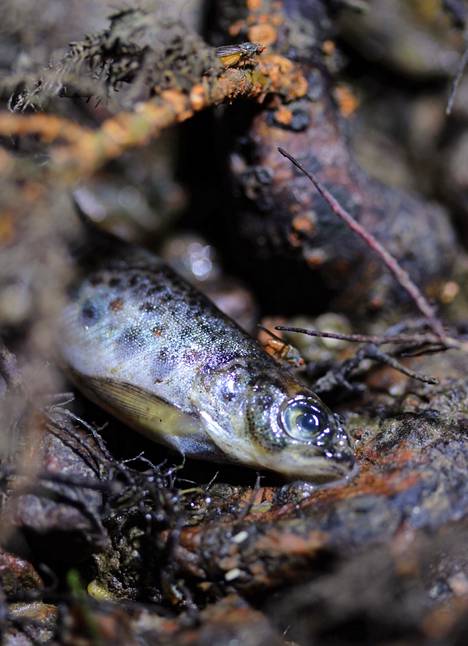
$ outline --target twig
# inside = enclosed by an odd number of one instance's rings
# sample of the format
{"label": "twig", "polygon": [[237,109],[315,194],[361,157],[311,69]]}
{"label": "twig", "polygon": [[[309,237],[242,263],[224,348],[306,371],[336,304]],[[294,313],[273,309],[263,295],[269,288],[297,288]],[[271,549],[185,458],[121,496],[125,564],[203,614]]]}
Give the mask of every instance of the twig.
{"label": "twig", "polygon": [[364,360],[369,359],[383,363],[408,376],[424,383],[435,385],[439,383],[436,378],[419,373],[405,366],[395,357],[381,350],[375,344],[371,343],[358,349],[355,355],[349,359],[345,360],[338,368],[334,368],[330,370],[323,376],[314,383],[314,390],[320,395],[326,393],[338,386],[344,387],[349,390],[354,391],[356,390],[361,391],[365,390],[364,384],[355,385],[348,380],[358,369],[360,365]]}
{"label": "twig", "polygon": [[451,84],[449,95],[446,108],[446,115],[450,115],[452,111],[458,87],[463,76],[465,68],[468,63],[468,45],[460,59],[457,68],[456,72]]}
{"label": "twig", "polygon": [[[360,343],[371,343],[375,345],[395,344],[416,343],[422,344],[427,343],[440,343],[440,339],[432,334],[417,333],[413,334],[403,334],[387,336],[355,334],[347,334],[316,330],[292,326],[279,325],[274,327],[276,330],[296,333],[300,333],[315,337],[321,337]],[[444,343],[444,349],[446,348]]]}
{"label": "twig", "polygon": [[467,340],[460,338],[446,337],[445,342],[441,343],[440,339],[432,333],[416,332],[412,334],[406,333],[383,335],[348,334],[316,330],[294,326],[278,325],[275,330],[303,334],[314,337],[342,340],[350,342],[367,344],[365,351],[366,358],[376,359],[411,377],[430,384],[438,384],[438,380],[413,371],[402,364],[394,357],[379,350],[378,346],[389,344],[402,345],[413,344],[409,347],[400,349],[397,356],[401,358],[414,357],[446,351],[450,349],[456,349],[467,352],[468,348]]}
{"label": "twig", "polygon": [[160,134],[162,130],[174,124],[187,120],[200,110],[241,97],[261,98],[270,93],[277,93],[290,100],[304,96],[307,91],[307,82],[299,68],[286,58],[273,54],[264,54],[247,68],[227,68],[218,76],[204,76],[187,92],[177,89],[167,89],[148,101],[138,104],[133,111],[120,113],[105,120],[97,130],[79,125],[65,118],[47,114],[37,114],[29,115],[0,112],[0,135],[5,137],[32,135],[38,137],[47,144],[58,143],[49,150],[52,170],[66,181],[73,183],[78,179],[92,174],[106,162],[120,156],[128,149],[145,145]]}
{"label": "twig", "polygon": [[262,477],[261,475],[257,473],[255,483],[250,495],[248,503],[245,506],[240,512],[237,517],[237,521],[240,522],[244,520],[250,513],[254,505],[256,497],[261,487],[261,483]]}
{"label": "twig", "polygon": [[308,178],[336,215],[346,223],[349,228],[362,238],[371,249],[379,256],[402,287],[411,297],[420,311],[426,318],[432,329],[441,342],[445,343],[445,334],[442,325],[435,315],[434,310],[420,290],[412,280],[407,272],[400,266],[398,262],[381,244],[377,239],[355,220],[349,212],[345,210],[333,196],[318,180],[315,175],[309,172],[291,155],[279,146],[278,151],[290,161]]}
{"label": "twig", "polygon": [[367,358],[376,360],[386,364],[409,377],[430,385],[438,385],[439,381],[437,378],[417,372],[405,366],[394,357],[382,351],[378,347],[370,345],[367,349]]}

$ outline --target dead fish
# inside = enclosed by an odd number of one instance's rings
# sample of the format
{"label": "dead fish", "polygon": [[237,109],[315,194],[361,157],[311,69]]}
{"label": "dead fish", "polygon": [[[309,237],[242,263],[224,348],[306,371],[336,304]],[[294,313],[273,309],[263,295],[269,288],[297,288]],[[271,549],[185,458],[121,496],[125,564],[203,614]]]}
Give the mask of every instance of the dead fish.
{"label": "dead fish", "polygon": [[222,313],[211,302],[152,253],[95,230],[94,225],[87,225],[93,237],[80,261],[81,272],[61,317],[59,343],[62,360],[77,386],[95,402],[133,428],[189,457],[235,462],[259,469],[268,469],[288,477],[320,482],[341,479],[352,472],[354,459],[348,436],[339,421],[309,387],[302,383],[289,368],[278,365],[256,341]]}
{"label": "dead fish", "polygon": [[239,44],[223,46],[216,48],[216,55],[224,66],[226,68],[235,66],[244,63],[263,51],[264,47],[257,43],[245,42]]}

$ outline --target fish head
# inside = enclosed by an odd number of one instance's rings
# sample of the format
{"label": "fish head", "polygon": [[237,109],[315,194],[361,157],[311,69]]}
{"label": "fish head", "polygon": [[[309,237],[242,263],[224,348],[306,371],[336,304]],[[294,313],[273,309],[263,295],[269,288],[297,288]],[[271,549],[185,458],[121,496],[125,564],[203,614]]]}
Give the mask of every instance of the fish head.
{"label": "fish head", "polygon": [[270,370],[257,371],[239,361],[217,374],[216,383],[211,382],[211,395],[217,403],[217,410],[223,410],[223,415],[217,418],[204,414],[208,432],[225,454],[240,462],[279,473],[291,479],[302,479],[314,482],[324,482],[341,479],[353,473],[355,462],[348,435],[337,415],[333,414],[314,392],[296,379],[290,371],[272,365]]}
{"label": "fish head", "polygon": [[318,482],[324,482],[341,479],[351,474],[355,466],[354,456],[348,436],[338,416],[332,413],[313,391],[296,382],[284,385],[273,382],[264,381],[250,396],[247,407],[247,427],[253,445],[257,447],[258,460],[264,467],[280,473],[289,478],[296,478]]}

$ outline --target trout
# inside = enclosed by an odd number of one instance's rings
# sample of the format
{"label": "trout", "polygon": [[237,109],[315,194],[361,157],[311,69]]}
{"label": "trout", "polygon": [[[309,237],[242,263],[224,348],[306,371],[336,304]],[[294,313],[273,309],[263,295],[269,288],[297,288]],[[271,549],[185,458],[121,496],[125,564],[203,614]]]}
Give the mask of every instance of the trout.
{"label": "trout", "polygon": [[60,322],[59,347],[62,361],[75,384],[96,403],[134,429],[188,457],[239,463],[253,468],[270,470],[291,478],[320,482],[341,479],[353,471],[354,459],[348,436],[339,420],[307,385],[301,382],[292,370],[275,362],[256,341],[225,315],[206,297],[178,275],[159,258],[148,251],[101,232],[88,222],[86,251],[79,259],[80,274],[72,288]]}

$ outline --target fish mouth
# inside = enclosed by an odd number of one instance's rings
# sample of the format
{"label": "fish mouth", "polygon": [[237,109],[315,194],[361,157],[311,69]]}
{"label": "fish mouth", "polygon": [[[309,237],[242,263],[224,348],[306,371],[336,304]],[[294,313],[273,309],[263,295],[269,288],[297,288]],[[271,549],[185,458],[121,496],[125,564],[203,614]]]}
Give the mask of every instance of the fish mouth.
{"label": "fish mouth", "polygon": [[[308,442],[297,440],[293,437],[286,447],[275,458],[274,470],[289,478],[295,478],[317,483],[324,483],[346,479],[353,476],[357,471],[354,452],[348,434],[342,425],[340,417],[330,412],[321,402],[317,403],[309,397],[300,396],[288,401],[288,406],[296,402],[307,402],[312,411],[326,412],[326,424],[323,424],[321,430],[312,437]],[[284,422],[280,427],[285,428]]]}
{"label": "fish mouth", "polygon": [[276,460],[272,463],[268,460],[264,466],[269,469],[281,474],[288,479],[298,479],[318,483],[325,483],[335,481],[339,481],[353,477],[357,472],[358,468],[351,448],[348,446],[347,450],[343,449],[333,454],[329,452],[323,452],[312,455],[308,451],[287,449],[287,454],[278,455]]}

